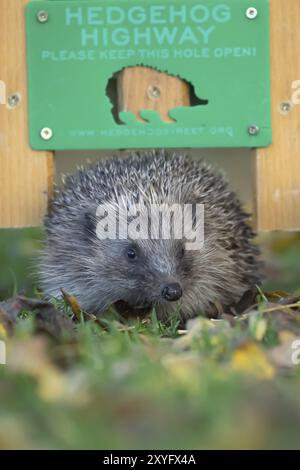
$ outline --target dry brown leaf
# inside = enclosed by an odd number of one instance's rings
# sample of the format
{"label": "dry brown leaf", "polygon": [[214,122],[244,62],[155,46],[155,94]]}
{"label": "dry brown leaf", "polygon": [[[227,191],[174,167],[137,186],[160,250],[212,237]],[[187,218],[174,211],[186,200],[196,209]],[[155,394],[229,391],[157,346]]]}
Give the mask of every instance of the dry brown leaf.
{"label": "dry brown leaf", "polygon": [[62,292],[64,301],[70,306],[73,313],[77,321],[80,322],[81,320],[82,311],[80,306],[75,296],[72,295],[68,293],[62,288],[61,291]]}
{"label": "dry brown leaf", "polygon": [[287,298],[291,295],[288,292],[284,291],[276,290],[278,291],[268,292],[263,292],[264,296],[270,301],[277,301],[286,298]]}
{"label": "dry brown leaf", "polygon": [[67,336],[68,338],[73,336],[74,332],[74,326],[73,322],[62,313],[55,309],[53,305],[49,302],[41,301],[37,299],[29,299],[25,297],[19,296],[18,298],[21,302],[24,309],[28,310],[34,314],[34,318],[36,330],[40,332],[46,333],[54,339],[59,341],[63,339]]}
{"label": "dry brown leaf", "polygon": [[23,308],[22,303],[18,297],[10,299],[0,302],[0,328],[3,337],[7,337],[8,335],[12,335],[14,328],[14,326],[17,321],[18,316]]}

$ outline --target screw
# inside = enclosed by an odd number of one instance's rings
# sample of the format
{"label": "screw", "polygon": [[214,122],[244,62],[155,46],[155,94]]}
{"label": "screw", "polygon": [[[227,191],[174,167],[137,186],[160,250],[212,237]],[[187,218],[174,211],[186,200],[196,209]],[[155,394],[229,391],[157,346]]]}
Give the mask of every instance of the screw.
{"label": "screw", "polygon": [[248,127],[248,132],[250,136],[256,136],[259,132],[259,127],[255,125],[252,125]]}
{"label": "screw", "polygon": [[42,10],[38,12],[36,16],[38,21],[41,23],[46,23],[48,21],[49,17],[49,15],[47,11],[43,10]]}
{"label": "screw", "polygon": [[292,107],[292,104],[289,102],[282,102],[280,105],[280,112],[283,114],[287,114],[291,111]]}
{"label": "screw", "polygon": [[249,7],[246,11],[246,16],[247,18],[253,20],[251,19],[255,19],[258,15],[258,10],[254,7]]}
{"label": "screw", "polygon": [[8,97],[7,102],[9,108],[13,108],[17,107],[20,102],[21,99],[19,94],[15,93]]}
{"label": "screw", "polygon": [[46,128],[48,127],[41,129],[40,135],[42,138],[42,139],[47,141],[51,139],[53,136],[53,132],[51,128]]}
{"label": "screw", "polygon": [[161,93],[160,89],[156,86],[150,86],[148,90],[148,95],[150,98],[155,100],[160,98],[161,94]]}

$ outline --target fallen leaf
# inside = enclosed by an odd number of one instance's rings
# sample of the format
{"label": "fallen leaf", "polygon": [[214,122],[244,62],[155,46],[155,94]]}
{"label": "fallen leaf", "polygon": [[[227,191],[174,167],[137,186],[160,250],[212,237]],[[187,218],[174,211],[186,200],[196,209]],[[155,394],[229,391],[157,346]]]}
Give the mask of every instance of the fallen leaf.
{"label": "fallen leaf", "polygon": [[7,331],[4,326],[4,325],[0,323],[0,339],[5,339],[3,340],[7,339]]}
{"label": "fallen leaf", "polygon": [[17,319],[18,316],[23,308],[22,303],[19,296],[0,302],[0,311],[4,312],[11,321],[11,322],[15,323]]}
{"label": "fallen leaf", "polygon": [[261,341],[263,340],[267,331],[267,325],[268,327],[267,320],[264,318],[259,318],[256,323],[255,325],[255,329],[254,334],[256,340],[260,342]]}
{"label": "fallen leaf", "polygon": [[174,345],[175,349],[182,350],[186,349],[190,347],[194,339],[202,333],[204,329],[212,329],[216,328],[217,322],[211,319],[207,319],[203,317],[198,317],[188,321],[186,326],[187,330],[186,334],[180,336],[178,339],[174,340]]}
{"label": "fallen leaf", "polygon": [[4,311],[0,310],[0,337],[6,339],[8,335],[11,335],[13,331],[13,323]]}
{"label": "fallen leaf", "polygon": [[201,369],[201,361],[200,357],[197,353],[193,352],[187,352],[179,355],[175,354],[168,354],[163,356],[161,360],[162,364],[170,375],[171,378],[182,383],[182,384],[187,385],[192,389],[197,389],[198,385],[195,379],[199,373]]}
{"label": "fallen leaf", "polygon": [[22,309],[22,304],[18,298],[14,298],[4,301],[0,302],[0,325],[3,336],[11,335],[13,334],[14,326],[17,320],[18,316]]}
{"label": "fallen leaf", "polygon": [[278,291],[268,292],[264,292],[265,297],[270,301],[276,301],[287,298],[291,295],[288,292],[284,291],[276,290]]}
{"label": "fallen leaf", "polygon": [[69,294],[63,289],[61,289],[61,291],[63,295],[64,301],[70,306],[73,313],[74,314],[77,321],[80,322],[82,317],[82,310],[75,296]]}
{"label": "fallen leaf", "polygon": [[270,363],[266,354],[256,343],[252,342],[245,342],[240,345],[237,349],[235,349],[232,355],[231,365],[233,369],[239,372],[242,372],[253,375],[258,378],[265,379],[272,379],[275,373],[275,370]]}
{"label": "fallen leaf", "polygon": [[74,337],[74,324],[64,313],[57,310],[55,308],[51,303],[34,299],[30,299],[20,296],[19,296],[23,309],[30,311],[34,316],[34,320],[37,332],[41,332],[46,333],[54,339],[60,341],[66,338]]}

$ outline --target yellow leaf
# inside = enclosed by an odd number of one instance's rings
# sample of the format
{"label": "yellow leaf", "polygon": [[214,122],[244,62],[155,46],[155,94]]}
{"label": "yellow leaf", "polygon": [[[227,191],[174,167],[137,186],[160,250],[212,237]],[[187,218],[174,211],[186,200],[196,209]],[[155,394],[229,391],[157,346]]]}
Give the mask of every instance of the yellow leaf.
{"label": "yellow leaf", "polygon": [[169,354],[165,355],[162,359],[162,363],[164,367],[165,367],[171,378],[185,385],[188,385],[191,390],[195,390],[198,386],[195,378],[199,375],[201,364],[199,356],[195,353],[187,353],[178,355],[174,354]]}
{"label": "yellow leaf", "polygon": [[267,356],[263,350],[259,346],[253,342],[244,343],[233,352],[231,365],[234,370],[241,372],[248,373],[262,379],[272,379],[275,373],[275,370],[269,362]]}
{"label": "yellow leaf", "polygon": [[262,341],[266,333],[267,329],[267,322],[264,318],[260,318],[256,323],[255,328],[255,339],[258,341]]}
{"label": "yellow leaf", "polygon": [[7,332],[4,326],[5,325],[0,324],[0,338],[5,339],[7,339]]}
{"label": "yellow leaf", "polygon": [[73,296],[69,294],[63,289],[61,289],[62,294],[65,301],[71,308],[71,309],[77,320],[77,321],[81,321],[81,308],[75,296]]}
{"label": "yellow leaf", "polygon": [[48,365],[48,369],[46,373],[41,373],[38,377],[38,393],[43,400],[48,401],[58,401],[64,397],[65,387],[65,380],[63,374],[59,370],[54,367],[49,367]]}

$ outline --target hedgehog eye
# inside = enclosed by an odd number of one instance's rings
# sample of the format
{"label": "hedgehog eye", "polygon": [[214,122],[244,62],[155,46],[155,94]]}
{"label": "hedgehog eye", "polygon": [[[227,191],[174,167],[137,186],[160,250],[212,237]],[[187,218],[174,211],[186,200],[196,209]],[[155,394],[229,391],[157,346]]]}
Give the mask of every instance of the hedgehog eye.
{"label": "hedgehog eye", "polygon": [[133,248],[129,248],[127,251],[127,257],[132,260],[136,258],[137,257],[137,253],[135,249]]}

